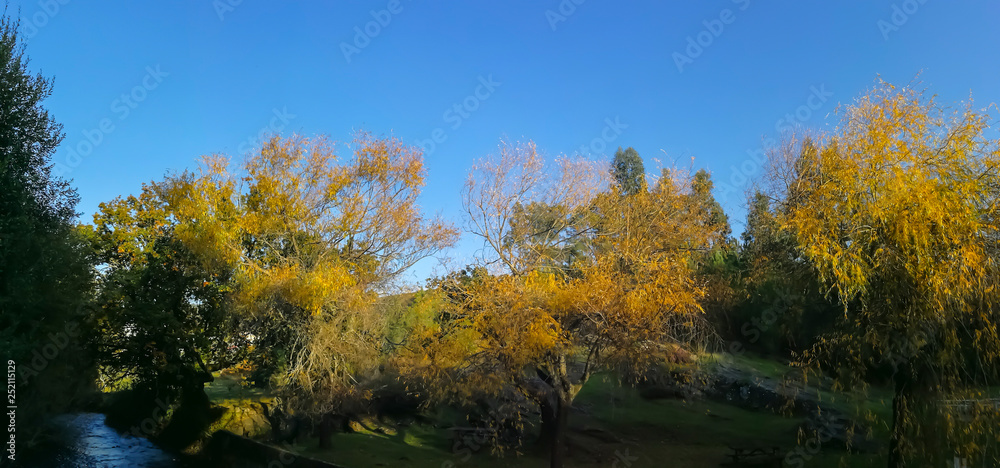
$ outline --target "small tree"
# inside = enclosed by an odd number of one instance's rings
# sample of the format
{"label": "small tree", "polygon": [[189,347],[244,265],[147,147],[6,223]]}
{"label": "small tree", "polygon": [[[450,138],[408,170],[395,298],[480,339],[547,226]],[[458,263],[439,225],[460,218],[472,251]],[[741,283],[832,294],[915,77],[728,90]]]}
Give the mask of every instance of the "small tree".
{"label": "small tree", "polygon": [[694,256],[697,267],[698,276],[705,286],[705,296],[701,302],[709,320],[716,324],[727,322],[725,318],[735,301],[735,286],[738,275],[736,248],[736,243],[732,236],[728,217],[712,193],[714,185],[709,172],[701,168],[694,175],[690,183],[691,189],[688,195],[692,222],[698,224],[700,229],[706,233],[708,247],[706,251]]}
{"label": "small tree", "polygon": [[714,186],[710,173],[705,168],[696,172],[691,183],[692,206],[695,211],[697,222],[703,223],[706,229],[711,233],[710,239],[712,246],[725,247],[730,243],[732,233],[728,217],[712,193]]}

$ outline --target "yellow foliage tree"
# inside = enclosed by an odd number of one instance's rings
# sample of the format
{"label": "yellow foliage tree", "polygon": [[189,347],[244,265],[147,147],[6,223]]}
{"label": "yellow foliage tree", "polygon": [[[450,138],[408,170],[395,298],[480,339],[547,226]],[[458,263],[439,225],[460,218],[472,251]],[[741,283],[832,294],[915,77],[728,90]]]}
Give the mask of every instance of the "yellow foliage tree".
{"label": "yellow foliage tree", "polygon": [[[813,264],[832,295],[844,305],[844,325],[805,356],[805,363],[832,362],[845,388],[862,385],[873,369],[891,369],[894,392],[889,466],[898,468],[922,449],[919,440],[940,433],[957,434],[954,418],[944,431],[927,420],[941,398],[977,393],[975,387],[996,376],[1000,345],[996,325],[997,241],[1000,234],[996,205],[998,157],[997,142],[986,138],[989,114],[975,111],[970,104],[954,113],[911,88],[898,89],[882,82],[873,91],[842,111],[841,127],[832,135],[790,146],[776,154],[772,180],[782,201],[783,225],[794,234],[806,259]],[[951,447],[963,455],[982,455],[981,447],[972,442]]]}
{"label": "yellow foliage tree", "polygon": [[466,399],[480,392],[494,393],[514,389],[541,407],[543,440],[551,449],[551,467],[562,466],[565,427],[572,402],[596,369],[614,365],[640,366],[661,361],[678,346],[697,342],[703,332],[699,303],[704,288],[695,278],[693,253],[707,248],[709,233],[702,223],[694,222],[689,180],[669,176],[659,180],[652,190],[626,194],[608,182],[608,167],[579,158],[562,158],[548,166],[532,143],[518,145],[502,143],[499,156],[479,161],[468,178],[463,199],[471,232],[483,240],[486,252],[473,274],[451,276],[442,286],[452,303],[433,325],[417,331],[412,354],[404,363],[405,369],[428,378],[439,393]]}
{"label": "yellow foliage tree", "polygon": [[421,259],[435,253],[455,240],[456,231],[440,219],[425,219],[417,203],[425,172],[420,151],[391,138],[377,138],[362,132],[354,139],[352,156],[342,161],[325,138],[273,137],[235,169],[225,158],[206,158],[201,170],[172,176],[154,186],[176,224],[175,235],[204,262],[226,266],[234,272],[230,293],[231,305],[245,327],[240,331],[250,339],[256,364],[276,371],[272,379],[290,407],[319,417],[334,410],[353,378],[372,365],[383,342],[383,316],[374,309],[378,298],[400,274]]}

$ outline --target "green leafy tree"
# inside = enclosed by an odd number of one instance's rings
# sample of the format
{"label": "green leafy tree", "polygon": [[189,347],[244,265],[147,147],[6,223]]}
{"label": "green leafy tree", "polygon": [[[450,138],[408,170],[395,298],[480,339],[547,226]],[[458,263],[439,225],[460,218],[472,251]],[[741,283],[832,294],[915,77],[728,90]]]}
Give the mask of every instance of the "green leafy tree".
{"label": "green leafy tree", "polygon": [[28,446],[45,414],[65,409],[90,375],[86,355],[80,350],[87,327],[86,312],[92,284],[92,273],[89,252],[82,233],[73,225],[78,197],[67,181],[52,174],[52,157],[63,137],[62,129],[41,104],[52,93],[52,81],[28,71],[28,59],[18,38],[18,25],[4,15],[0,16],[0,352],[5,360],[15,361],[20,376],[18,390],[18,442],[22,448]]}
{"label": "green leafy tree", "polygon": [[[701,248],[701,252],[693,256],[698,274],[706,286],[706,293],[702,300],[702,305],[710,321],[718,323],[725,320],[725,315],[734,302],[734,287],[738,274],[735,242],[731,235],[731,229],[728,218],[721,206],[712,194],[713,184],[710,173],[702,168],[691,177],[689,199],[690,218],[707,234],[706,242]],[[666,171],[663,176],[670,177],[670,171]]]}
{"label": "green leafy tree", "polygon": [[133,390],[124,405],[132,406],[113,413],[123,425],[133,424],[130,415],[144,418],[157,404],[179,404],[178,410],[161,435],[169,443],[184,447],[194,441],[192,436],[209,422],[209,401],[204,392],[204,384],[213,380],[212,372],[236,363],[247,344],[234,330],[225,295],[231,272],[224,268],[210,268],[174,236],[175,225],[154,186],[146,185],[141,194],[102,203],[95,217],[94,242],[101,266],[99,280],[96,347],[103,383],[108,388]]}
{"label": "green leafy tree", "polygon": [[780,225],[779,216],[769,197],[758,190],[750,198],[746,225],[737,251],[735,291],[736,295],[731,316],[718,328],[726,333],[727,337],[740,343],[739,349],[751,349],[759,352],[784,355],[805,350],[815,344],[817,337],[831,330],[838,311],[835,298],[825,297],[814,266],[803,257],[794,236]]}
{"label": "green leafy tree", "polygon": [[378,298],[413,264],[452,243],[457,233],[442,219],[424,216],[417,202],[426,175],[420,150],[392,138],[382,138],[361,132],[351,144],[349,155],[341,156],[335,145],[325,138],[273,137],[238,166],[220,158],[208,158],[200,171],[173,175],[157,185],[157,192],[176,224],[175,233],[183,246],[195,254],[210,272],[218,266],[232,273],[226,297],[240,325],[240,334],[251,340],[250,364],[271,369],[269,382],[281,399],[282,411],[312,418],[319,426],[320,446],[327,446],[332,428],[329,417],[359,396],[356,384],[377,372],[379,353],[385,345],[389,303]]}
{"label": "green leafy tree", "polygon": [[691,195],[693,199],[693,207],[696,219],[710,232],[710,241],[713,246],[723,247],[731,244],[731,229],[728,217],[712,193],[714,186],[710,173],[704,168],[695,173],[691,183]]}
{"label": "green leafy tree", "polygon": [[633,195],[646,190],[647,186],[645,178],[646,176],[643,161],[635,149],[631,147],[623,149],[619,147],[616,152],[612,161],[611,172],[614,181],[624,195]]}
{"label": "green leafy tree", "polygon": [[[342,161],[326,138],[274,137],[236,168],[223,158],[206,158],[199,171],[170,175],[165,180],[145,186],[141,194],[101,205],[95,231],[102,256],[101,345],[105,375],[143,394],[182,399],[179,411],[190,406],[193,422],[208,409],[203,387],[213,371],[246,359],[276,391],[282,411],[317,420],[321,446],[330,442],[330,415],[356,395],[354,384],[374,370],[390,326],[392,303],[379,297],[403,271],[449,244],[455,236],[453,229],[439,219],[424,217],[416,203],[425,176],[420,151],[396,140],[359,133],[350,158]],[[282,419],[265,408],[277,436]]]}

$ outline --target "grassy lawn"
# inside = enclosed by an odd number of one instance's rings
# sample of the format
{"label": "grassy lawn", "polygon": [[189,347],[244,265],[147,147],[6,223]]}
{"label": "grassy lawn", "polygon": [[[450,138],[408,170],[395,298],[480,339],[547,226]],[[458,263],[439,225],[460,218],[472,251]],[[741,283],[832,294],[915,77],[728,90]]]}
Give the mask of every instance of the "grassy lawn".
{"label": "grassy lawn", "polygon": [[[824,406],[834,409],[859,421],[867,421],[873,416],[881,423],[872,427],[875,440],[888,440],[889,429],[886,424],[891,419],[891,407],[892,393],[891,389],[875,386],[866,389],[847,392],[832,390],[830,380],[821,378],[814,373],[810,373],[807,380],[809,385],[799,391],[814,396]],[[799,368],[793,368],[782,362],[750,353],[735,356],[730,354],[718,354],[710,356],[710,366],[729,366],[740,370],[756,379],[769,379],[780,382],[785,381],[801,381],[803,371]]]}
{"label": "grassy lawn", "polygon": [[251,400],[256,401],[269,401],[271,398],[269,391],[265,389],[242,385],[243,379],[240,375],[229,373],[223,373],[217,372],[213,374],[215,380],[205,385],[205,392],[209,399],[218,404],[225,405],[227,401]]}
{"label": "grassy lawn", "polygon": [[[884,459],[866,455],[849,455],[835,447],[797,442],[797,428],[803,420],[762,411],[749,411],[723,403],[702,400],[689,402],[673,399],[649,400],[641,398],[635,389],[620,386],[614,379],[598,376],[591,380],[578,397],[570,422],[570,455],[568,467],[609,467],[618,459],[618,467],[695,467],[718,466],[725,460],[730,446],[777,446],[788,462],[786,466],[837,467],[843,462],[850,467],[884,466]],[[290,449],[308,457],[326,460],[351,468],[374,467],[490,467],[547,467],[547,455],[528,447],[522,452],[496,456],[485,450],[473,454],[469,447],[451,442],[445,428],[455,423],[454,414],[444,411],[435,417],[435,424],[416,424],[400,427],[389,425],[353,433],[338,433],[333,436],[333,449],[324,451],[317,448],[315,438]],[[221,405],[246,407],[248,401],[269,398],[266,393],[240,387],[234,379],[221,376],[208,389],[209,396]],[[784,375],[780,364],[765,360],[760,372],[771,376]],[[869,402],[874,407],[882,408],[878,402]]]}

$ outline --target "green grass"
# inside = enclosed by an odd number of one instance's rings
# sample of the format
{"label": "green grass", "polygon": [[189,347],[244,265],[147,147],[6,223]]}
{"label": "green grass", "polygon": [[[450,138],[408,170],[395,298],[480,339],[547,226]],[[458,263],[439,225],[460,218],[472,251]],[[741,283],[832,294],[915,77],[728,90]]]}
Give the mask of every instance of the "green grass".
{"label": "green grass", "polygon": [[578,397],[577,406],[589,409],[594,419],[608,426],[626,432],[637,426],[644,426],[664,432],[665,436],[682,442],[695,443],[711,440],[717,445],[779,445],[794,437],[795,429],[801,421],[768,412],[757,412],[744,410],[734,406],[710,401],[686,401],[674,399],[646,400],[640,397],[635,390],[619,386],[609,379],[598,378],[588,384]]}
{"label": "green grass", "polygon": [[[848,455],[832,446],[820,447],[816,453],[810,453],[806,445],[797,442],[797,428],[804,420],[763,411],[749,411],[724,403],[702,400],[689,402],[673,399],[649,400],[641,398],[635,389],[620,386],[615,379],[601,375],[591,379],[578,396],[570,421],[570,456],[566,466],[588,468],[612,466],[617,457],[634,456],[630,468],[671,466],[679,468],[717,466],[725,460],[730,446],[778,446],[791,462],[789,466],[839,467],[842,461],[849,467],[884,466],[885,461],[876,456]],[[484,450],[474,454],[466,447],[454,444],[445,428],[460,422],[461,414],[453,409],[445,408],[430,415],[435,424],[414,424],[399,428],[388,422],[374,431],[334,434],[331,450],[319,450],[315,438],[290,449],[302,455],[329,461],[349,468],[388,467],[439,468],[443,467],[530,468],[548,466],[547,454],[538,452],[529,445],[520,453],[510,452],[501,457]],[[221,376],[206,389],[213,401],[226,405],[240,405],[257,398],[269,398],[266,392],[240,387],[233,377]],[[781,363],[758,357],[743,356],[736,365],[749,367],[757,375],[773,378],[782,378],[789,368]],[[864,400],[862,405],[883,412],[886,406],[876,400]]]}
{"label": "green grass", "polygon": [[358,467],[391,466],[438,467],[453,458],[449,450],[445,448],[447,442],[442,433],[425,426],[415,426],[399,430],[395,435],[376,434],[368,431],[355,433],[335,434],[332,439],[333,450],[322,451],[316,447],[315,440],[305,445],[292,446],[292,450],[309,457],[330,461],[343,466],[354,468]]}
{"label": "green grass", "polygon": [[[823,379],[811,371],[808,375],[808,386],[802,390],[814,396],[825,407],[833,409],[856,420],[871,424],[868,420],[873,415],[877,424],[872,426],[874,440],[884,440],[888,439],[889,429],[887,424],[891,417],[891,405],[892,393],[891,389],[875,386],[869,387],[863,391],[858,390],[847,392],[833,390],[827,379]],[[709,359],[710,365],[717,366],[723,365],[741,370],[754,378],[769,379],[780,382],[787,380],[801,380],[802,372],[801,368],[793,368],[782,362],[752,353],[745,353],[741,355],[721,354],[711,355]]]}
{"label": "green grass", "polygon": [[755,376],[778,380],[782,380],[789,374],[799,370],[791,368],[786,364],[778,361],[747,352],[739,355],[727,354],[720,355],[716,354],[711,356],[716,362],[738,368]]}
{"label": "green grass", "polygon": [[[796,429],[803,420],[765,412],[748,411],[727,404],[705,401],[687,403],[679,400],[645,400],[633,389],[619,386],[612,378],[596,377],[579,394],[571,421],[571,454],[567,466],[590,468],[611,466],[617,454],[636,457],[631,466],[636,468],[670,466],[679,468],[717,466],[725,460],[730,446],[779,446],[794,464],[799,459],[808,467],[839,467],[842,458],[852,467],[877,466],[885,462],[870,456],[847,456],[844,452],[831,447],[822,447],[813,455],[796,441]],[[391,466],[423,468],[458,466],[494,468],[547,467],[547,456],[528,447],[523,454],[508,453],[505,457],[494,456],[484,451],[473,455],[462,447],[453,447],[444,429],[425,425],[411,425],[389,435],[366,431],[349,434],[335,434],[331,451],[320,451],[313,442],[292,449],[304,455],[333,462],[351,468]],[[610,442],[584,434],[586,429],[596,429],[618,440]]]}
{"label": "green grass", "polygon": [[224,404],[228,400],[243,400],[268,401],[272,398],[270,392],[266,389],[244,385],[244,380],[240,376],[227,373],[215,372],[213,376],[215,380],[205,385],[205,392],[209,399],[217,404]]}

